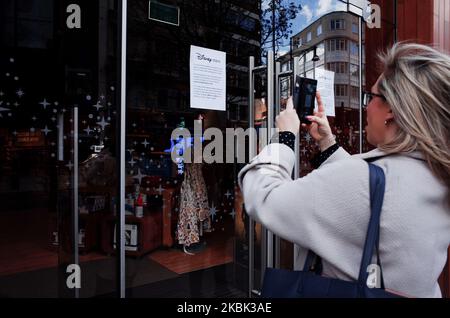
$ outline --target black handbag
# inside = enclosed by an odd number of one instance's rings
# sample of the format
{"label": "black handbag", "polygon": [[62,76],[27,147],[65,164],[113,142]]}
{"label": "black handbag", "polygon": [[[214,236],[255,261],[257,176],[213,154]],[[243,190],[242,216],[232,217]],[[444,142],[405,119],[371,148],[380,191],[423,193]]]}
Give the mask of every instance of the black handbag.
{"label": "black handbag", "polygon": [[[386,291],[384,285],[378,247],[379,237],[379,226],[381,210],[383,203],[385,184],[385,176],[383,170],[377,166],[369,163],[370,179],[370,190],[371,214],[365,242],[364,249],[360,266],[359,276],[357,281],[348,281],[320,276],[322,272],[321,260],[311,251],[308,252],[303,271],[293,271],[281,269],[267,268],[265,271],[261,295],[264,298],[393,298],[402,297],[397,294]],[[367,269],[371,262],[372,256],[375,249],[377,253],[377,261],[380,272],[381,284],[381,288],[369,288],[367,285],[368,274]]]}

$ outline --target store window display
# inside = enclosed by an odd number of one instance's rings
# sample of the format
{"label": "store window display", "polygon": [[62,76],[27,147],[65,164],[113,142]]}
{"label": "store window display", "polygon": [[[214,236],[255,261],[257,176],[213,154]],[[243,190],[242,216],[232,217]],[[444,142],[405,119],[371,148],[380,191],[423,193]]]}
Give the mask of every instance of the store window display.
{"label": "store window display", "polygon": [[178,219],[177,234],[178,243],[183,245],[183,251],[188,254],[193,254],[190,250],[191,246],[192,245],[200,242],[200,237],[203,233],[203,231],[211,231],[211,226],[210,211],[208,202],[208,198],[206,186],[202,171],[202,164],[193,163],[185,165],[185,177],[181,187],[180,196],[180,211]]}

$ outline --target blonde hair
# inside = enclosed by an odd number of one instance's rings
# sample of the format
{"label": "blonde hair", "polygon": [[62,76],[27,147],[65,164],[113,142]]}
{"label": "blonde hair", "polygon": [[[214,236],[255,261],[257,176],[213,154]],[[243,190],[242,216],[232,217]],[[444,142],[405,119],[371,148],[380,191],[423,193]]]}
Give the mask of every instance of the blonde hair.
{"label": "blonde hair", "polygon": [[450,56],[428,46],[409,43],[397,43],[389,50],[379,56],[384,67],[382,79],[379,83],[379,90],[385,97],[393,112],[395,122],[399,128],[396,133],[394,138],[383,145],[379,145],[380,149],[388,153],[411,152],[418,150],[422,152],[431,170],[446,186],[448,191],[447,202],[450,205],[450,75]]}

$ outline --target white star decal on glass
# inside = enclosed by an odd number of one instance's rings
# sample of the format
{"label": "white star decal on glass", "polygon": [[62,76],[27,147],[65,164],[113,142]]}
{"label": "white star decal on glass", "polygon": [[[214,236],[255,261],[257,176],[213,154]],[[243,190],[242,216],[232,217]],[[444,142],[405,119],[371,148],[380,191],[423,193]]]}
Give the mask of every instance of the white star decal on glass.
{"label": "white star decal on glass", "polygon": [[69,170],[72,170],[73,166],[74,166],[72,162],[70,160],[69,163],[65,165]]}
{"label": "white star decal on glass", "polygon": [[91,129],[90,128],[89,126],[85,129],[83,130],[87,133],[88,137],[93,130]]}
{"label": "white star decal on glass", "polygon": [[19,98],[23,97],[24,93],[25,94],[23,90],[21,89],[19,89],[16,93]]}
{"label": "white star decal on glass", "polygon": [[93,104],[94,109],[95,107],[98,112],[100,108],[102,108],[104,107],[100,105],[100,101],[98,101],[94,106]]}
{"label": "white star decal on glass", "polygon": [[142,180],[146,175],[142,174],[140,168],[138,168],[138,174],[134,176],[133,175],[133,179],[138,179],[139,185],[141,184]]}
{"label": "white star decal on glass", "polygon": [[305,139],[309,144],[310,142],[312,139],[312,138],[308,132],[305,137]]}
{"label": "white star decal on glass", "polygon": [[145,139],[144,142],[140,143],[143,144],[146,149],[147,147],[150,143],[146,141],[148,140],[146,139]]}
{"label": "white star decal on glass", "polygon": [[158,188],[155,190],[160,194],[158,195],[162,195],[162,193],[164,190],[164,189],[161,185],[161,183]]}
{"label": "white star decal on glass", "polygon": [[224,194],[227,198],[228,200],[231,195],[232,195],[230,191],[228,189],[227,192]]}
{"label": "white star decal on glass", "polygon": [[51,105],[50,102],[49,104],[45,98],[41,103],[38,103],[43,106],[44,110],[45,110],[47,106]]}
{"label": "white star decal on glass", "polygon": [[41,133],[42,132],[47,136],[48,133],[53,131],[51,130],[49,130],[47,126],[47,124],[44,129],[41,129]]}
{"label": "white star decal on glass", "polygon": [[133,167],[136,162],[136,160],[135,162],[133,157],[128,163]]}
{"label": "white star decal on glass", "polygon": [[110,124],[106,122],[104,117],[101,118],[103,119],[99,122],[96,123],[102,127],[102,130],[105,130],[105,127],[109,125],[110,125]]}
{"label": "white star decal on glass", "polygon": [[25,96],[25,92],[21,89],[19,87],[19,89],[16,93],[19,98],[21,98],[24,94]]}
{"label": "white star decal on glass", "polygon": [[214,219],[216,215],[216,214],[218,211],[214,205],[214,203],[211,207],[209,213],[210,211],[210,215],[212,219],[213,222],[214,220]]}

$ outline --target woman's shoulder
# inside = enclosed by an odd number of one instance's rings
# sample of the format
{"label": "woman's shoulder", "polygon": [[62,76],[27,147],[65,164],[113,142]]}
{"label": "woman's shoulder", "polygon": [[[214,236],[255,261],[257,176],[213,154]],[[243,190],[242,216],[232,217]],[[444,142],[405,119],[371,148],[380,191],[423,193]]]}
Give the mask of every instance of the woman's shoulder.
{"label": "woman's shoulder", "polygon": [[422,161],[426,161],[422,152],[418,150],[410,152],[399,152],[389,153],[378,148],[376,148],[366,153],[352,155],[354,156],[351,157],[362,159],[369,161],[375,161],[382,158],[389,159],[414,159]]}
{"label": "woman's shoulder", "polygon": [[328,160],[317,169],[313,170],[307,177],[316,178],[320,179],[324,181],[339,184],[344,187],[346,184],[352,184],[352,186],[359,186],[368,184],[367,181],[369,177],[369,169],[368,162],[363,159],[353,156],[346,156],[348,157],[336,158],[332,160]]}

